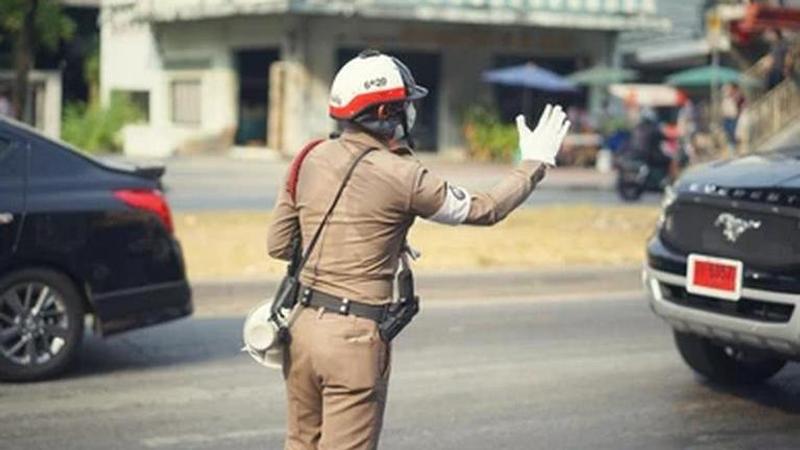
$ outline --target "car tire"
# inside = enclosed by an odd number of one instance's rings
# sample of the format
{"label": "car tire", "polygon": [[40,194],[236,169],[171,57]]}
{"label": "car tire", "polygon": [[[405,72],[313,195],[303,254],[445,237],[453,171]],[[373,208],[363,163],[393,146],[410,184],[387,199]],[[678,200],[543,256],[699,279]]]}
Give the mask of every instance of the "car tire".
{"label": "car tire", "polygon": [[628,202],[634,202],[639,200],[643,194],[644,190],[640,184],[619,181],[617,185],[617,191],[619,196],[623,201]]}
{"label": "car tire", "polygon": [[765,356],[756,351],[749,351],[717,344],[706,338],[677,331],[674,331],[675,342],[683,359],[693,370],[713,383],[726,384],[755,384],[763,382],[777,373],[785,366],[786,360],[769,356]]}
{"label": "car tire", "polygon": [[61,373],[73,363],[78,352],[84,333],[85,309],[83,299],[71,279],[55,271],[43,269],[22,269],[0,277],[0,380],[17,382],[39,380],[53,377]]}

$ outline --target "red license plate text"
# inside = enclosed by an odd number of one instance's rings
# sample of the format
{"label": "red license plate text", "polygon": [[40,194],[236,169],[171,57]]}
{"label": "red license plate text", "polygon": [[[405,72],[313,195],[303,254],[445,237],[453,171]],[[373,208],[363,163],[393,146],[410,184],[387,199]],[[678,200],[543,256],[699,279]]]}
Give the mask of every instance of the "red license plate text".
{"label": "red license plate text", "polygon": [[734,292],[736,289],[737,267],[729,265],[699,260],[695,261],[694,272],[694,277],[693,281],[695,285],[720,290]]}

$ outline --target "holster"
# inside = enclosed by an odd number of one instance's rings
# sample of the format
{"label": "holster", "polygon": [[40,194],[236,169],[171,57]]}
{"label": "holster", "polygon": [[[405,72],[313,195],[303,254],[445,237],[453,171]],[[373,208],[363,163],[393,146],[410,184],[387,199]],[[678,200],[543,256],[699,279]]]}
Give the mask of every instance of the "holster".
{"label": "holster", "polygon": [[294,306],[297,300],[297,296],[300,283],[296,277],[286,274],[281,281],[275,295],[275,299],[272,305],[272,316],[283,316],[283,310],[291,310]]}
{"label": "holster", "polygon": [[291,311],[297,302],[299,287],[300,286],[298,268],[302,255],[302,247],[299,235],[292,239],[291,246],[292,258],[287,267],[287,272],[281,281],[275,294],[271,310],[271,318],[279,324],[283,322],[284,316],[284,311]]}
{"label": "holster", "polygon": [[389,305],[384,319],[378,326],[380,336],[384,342],[389,343],[411,322],[413,318],[419,311],[419,298],[415,293],[413,275],[405,253],[401,258],[401,269],[398,273],[397,278],[397,283],[398,299]]}

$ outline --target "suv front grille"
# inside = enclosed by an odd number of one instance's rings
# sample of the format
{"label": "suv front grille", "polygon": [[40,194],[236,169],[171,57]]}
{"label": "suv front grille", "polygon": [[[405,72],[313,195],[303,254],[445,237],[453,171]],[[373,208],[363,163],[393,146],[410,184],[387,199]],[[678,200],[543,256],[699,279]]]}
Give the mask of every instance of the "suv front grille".
{"label": "suv front grille", "polygon": [[[697,253],[743,260],[746,264],[766,268],[787,269],[788,266],[800,264],[800,220],[796,217],[763,212],[724,207],[711,204],[691,203],[680,201],[672,205],[667,211],[661,233],[664,243],[685,254]],[[721,215],[726,213],[731,214],[735,217],[759,225],[741,232],[733,242],[726,236],[724,223],[717,222]]]}
{"label": "suv front grille", "polygon": [[684,287],[660,283],[664,299],[679,305],[729,316],[772,323],[786,323],[790,320],[795,305],[742,298],[737,301],[720,300],[715,298],[688,293]]}

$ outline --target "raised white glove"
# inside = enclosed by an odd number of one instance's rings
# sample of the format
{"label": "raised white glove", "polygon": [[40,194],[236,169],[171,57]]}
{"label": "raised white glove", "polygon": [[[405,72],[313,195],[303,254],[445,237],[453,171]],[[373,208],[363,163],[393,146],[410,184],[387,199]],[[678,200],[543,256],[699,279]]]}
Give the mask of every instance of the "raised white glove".
{"label": "raised white glove", "polygon": [[519,135],[519,145],[522,160],[536,160],[554,166],[556,165],[555,158],[571,124],[566,118],[566,115],[560,105],[554,106],[547,104],[535,129],[532,131],[527,127],[524,116],[520,114],[515,118]]}

